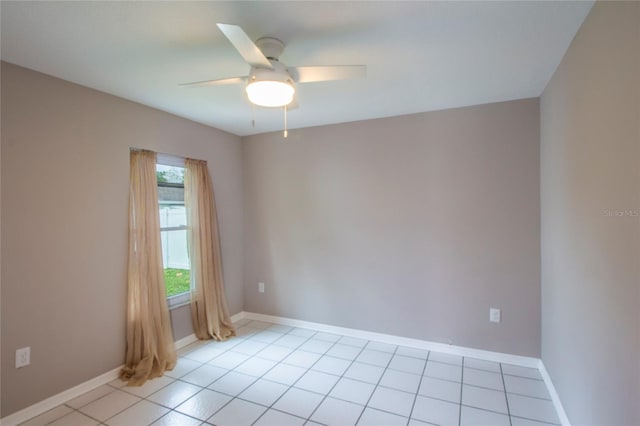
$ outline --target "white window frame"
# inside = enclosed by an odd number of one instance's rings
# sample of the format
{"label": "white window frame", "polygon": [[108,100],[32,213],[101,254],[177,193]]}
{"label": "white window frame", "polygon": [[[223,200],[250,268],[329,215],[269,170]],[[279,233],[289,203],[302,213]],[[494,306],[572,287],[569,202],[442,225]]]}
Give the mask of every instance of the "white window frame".
{"label": "white window frame", "polygon": [[[167,300],[169,309],[173,309],[190,303],[191,299],[191,293],[194,288],[190,288],[190,291],[167,297]],[[161,165],[185,168],[185,162],[184,158],[174,156],[166,154],[162,154],[158,153],[156,163]],[[171,227],[161,228],[161,231],[186,230],[187,226],[181,226],[177,227]]]}

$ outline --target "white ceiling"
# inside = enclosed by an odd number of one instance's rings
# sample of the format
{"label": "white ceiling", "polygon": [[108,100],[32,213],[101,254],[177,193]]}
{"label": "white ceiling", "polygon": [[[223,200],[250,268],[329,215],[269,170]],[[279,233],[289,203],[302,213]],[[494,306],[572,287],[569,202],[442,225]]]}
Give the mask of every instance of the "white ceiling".
{"label": "white ceiling", "polygon": [[299,108],[289,112],[290,129],[539,96],[594,2],[590,1],[430,2],[283,2],[271,1],[249,2],[17,2],[1,1],[1,58],[10,62],[200,122],[241,136],[282,129],[282,110],[255,108],[255,127],[251,127],[252,111],[242,85],[179,89],[178,83],[246,75],[249,67],[216,26],[216,22],[239,24],[253,40],[263,36],[275,36],[287,44],[280,60],[289,66],[367,64],[367,75],[364,79],[298,85]]}

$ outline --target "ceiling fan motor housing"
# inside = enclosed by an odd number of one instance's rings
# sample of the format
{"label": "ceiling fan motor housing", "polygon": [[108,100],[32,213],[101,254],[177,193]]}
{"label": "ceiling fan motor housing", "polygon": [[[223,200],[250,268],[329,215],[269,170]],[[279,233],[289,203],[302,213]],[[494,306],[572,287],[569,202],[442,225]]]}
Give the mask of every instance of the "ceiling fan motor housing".
{"label": "ceiling fan motor housing", "polygon": [[248,82],[249,83],[260,81],[280,81],[289,84],[293,86],[294,81],[284,65],[275,60],[269,59],[274,69],[270,69],[261,67],[252,67],[249,75]]}
{"label": "ceiling fan motor housing", "polygon": [[271,37],[263,37],[255,41],[256,45],[267,59],[272,60],[278,60],[284,49],[284,44],[281,40]]}

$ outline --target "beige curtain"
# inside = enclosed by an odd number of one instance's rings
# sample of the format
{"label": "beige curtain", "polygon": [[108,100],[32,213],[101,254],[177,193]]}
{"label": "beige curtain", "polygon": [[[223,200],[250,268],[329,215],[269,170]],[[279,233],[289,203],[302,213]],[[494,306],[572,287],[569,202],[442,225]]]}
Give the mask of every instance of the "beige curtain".
{"label": "beige curtain", "polygon": [[176,362],[176,355],[166,297],[161,247],[156,172],[156,153],[148,151],[131,151],[130,159],[129,224],[128,299],[127,312],[127,343],[125,365],[120,374],[121,378],[134,386],[142,385],[146,380],[163,375],[164,371],[173,369]]}
{"label": "beige curtain", "polygon": [[187,210],[187,221],[192,284],[191,309],[194,332],[199,339],[209,339],[224,340],[236,334],[228,312],[224,291],[220,243],[214,198],[206,161],[185,159],[185,206]]}

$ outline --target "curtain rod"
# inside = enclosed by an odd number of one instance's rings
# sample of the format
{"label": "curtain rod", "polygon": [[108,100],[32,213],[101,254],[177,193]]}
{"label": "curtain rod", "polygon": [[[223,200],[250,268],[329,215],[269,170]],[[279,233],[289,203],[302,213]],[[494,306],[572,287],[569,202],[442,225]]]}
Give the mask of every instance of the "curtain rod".
{"label": "curtain rod", "polygon": [[[157,158],[157,163],[160,164],[169,166],[184,167],[186,159],[191,159],[188,157],[184,157],[172,154],[157,152],[152,150],[135,147],[130,147],[130,152],[143,151],[151,151],[156,152]],[[205,160],[193,159],[199,161],[207,161]]]}

